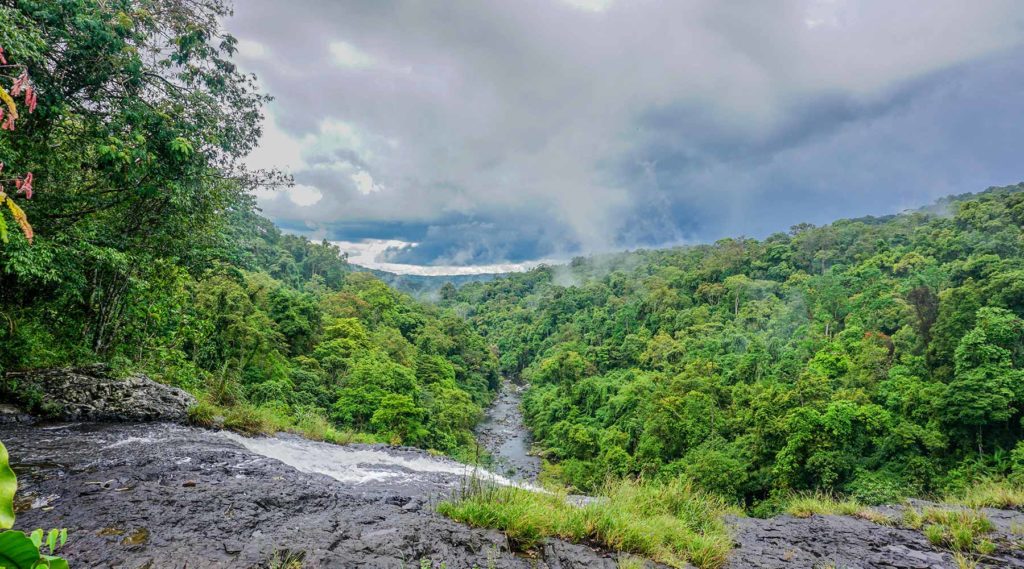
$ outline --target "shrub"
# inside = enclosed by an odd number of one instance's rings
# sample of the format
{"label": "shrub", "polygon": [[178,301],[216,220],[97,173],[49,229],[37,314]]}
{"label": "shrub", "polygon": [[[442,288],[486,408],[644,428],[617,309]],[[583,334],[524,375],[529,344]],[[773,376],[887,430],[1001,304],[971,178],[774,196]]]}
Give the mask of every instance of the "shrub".
{"label": "shrub", "polygon": [[247,404],[237,404],[227,409],[224,422],[224,426],[229,429],[245,435],[266,435],[273,434],[276,430],[263,412],[262,414],[259,409]]}
{"label": "shrub", "polygon": [[884,471],[878,472],[863,471],[858,473],[854,479],[847,487],[850,496],[859,502],[870,505],[874,505],[898,503],[907,497],[908,485],[896,475]]}
{"label": "shrub", "polygon": [[218,425],[218,417],[223,422],[223,412],[219,407],[205,399],[200,398],[195,405],[189,408],[188,413],[188,419],[191,424],[206,428],[211,428]]}

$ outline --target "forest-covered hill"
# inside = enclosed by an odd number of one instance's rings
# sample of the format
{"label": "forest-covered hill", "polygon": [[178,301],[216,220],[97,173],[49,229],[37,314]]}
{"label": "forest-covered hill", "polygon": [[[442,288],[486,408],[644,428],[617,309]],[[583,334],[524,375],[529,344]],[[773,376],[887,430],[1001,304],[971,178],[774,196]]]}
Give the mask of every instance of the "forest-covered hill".
{"label": "forest-covered hill", "polygon": [[[248,169],[242,160],[260,137],[262,105],[268,100],[232,61],[238,43],[219,26],[231,8],[225,1],[109,2],[65,0],[58,2],[0,2],[0,48],[21,89],[3,81],[8,121],[20,107],[20,118],[0,131],[0,160],[10,194],[0,201],[10,206],[0,251],[1,366],[8,370],[108,361],[123,373],[141,371],[202,396],[194,419],[253,432],[295,428],[318,438],[352,438],[346,431],[370,434],[370,438],[458,452],[472,443],[471,428],[499,381],[493,356],[483,339],[459,317],[401,294],[368,274],[353,272],[335,246],[283,234],[258,212],[251,190],[288,185],[285,175]],[[39,398],[9,380],[4,396],[32,406]],[[5,231],[26,220],[11,214],[23,208],[35,232]],[[34,179],[34,192],[14,191],[14,179]]]}
{"label": "forest-covered hill", "polygon": [[368,269],[355,265],[351,265],[357,270],[365,270],[391,287],[401,292],[409,294],[416,298],[434,302],[439,299],[443,288],[449,295],[451,289],[472,282],[488,282],[504,275],[497,273],[467,274],[461,275],[430,275],[402,274],[373,269]]}
{"label": "forest-covered hill", "polygon": [[[202,396],[194,418],[254,432],[293,428],[321,438],[344,439],[346,431],[458,453],[472,445],[471,429],[499,382],[499,372],[530,381],[526,417],[550,463],[549,474],[582,490],[592,490],[610,474],[681,477],[751,506],[792,490],[828,489],[876,500],[956,488],[982,476],[1022,474],[1024,268],[1024,194],[1020,185],[950,198],[922,211],[795,228],[762,240],[730,238],[714,244],[602,256],[439,290],[439,305],[418,302],[367,274],[353,272],[335,246],[283,234],[258,213],[251,190],[286,185],[281,174],[249,170],[242,160],[259,138],[264,94],[231,60],[238,43],[218,25],[230,8],[222,1],[148,3],[65,1],[0,3],[0,45],[25,92],[20,119],[0,132],[0,155],[8,185],[34,179],[34,190],[4,194],[12,229],[23,207],[35,233],[8,231],[0,253],[1,366],[8,370],[107,361],[123,372],[144,371]],[[31,405],[34,397],[9,382],[6,393]]]}
{"label": "forest-covered hill", "polygon": [[771,509],[774,497],[802,490],[840,491],[873,503],[960,488],[984,476],[1024,475],[1024,231],[1024,184],[944,199],[927,209],[887,217],[844,220],[821,227],[801,225],[762,240],[735,238],[711,244],[576,259],[567,267],[544,267],[491,282],[466,284],[443,304],[466,316],[499,349],[501,372],[531,383],[525,404],[527,421],[550,464],[548,474],[587,492],[600,486],[607,476],[687,477],[697,485],[737,500]]}

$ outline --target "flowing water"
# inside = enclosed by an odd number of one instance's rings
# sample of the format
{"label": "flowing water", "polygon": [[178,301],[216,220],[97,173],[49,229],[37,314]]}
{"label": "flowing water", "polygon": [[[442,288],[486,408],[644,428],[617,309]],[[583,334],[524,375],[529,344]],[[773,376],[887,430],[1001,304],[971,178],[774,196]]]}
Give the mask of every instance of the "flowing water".
{"label": "flowing water", "polygon": [[495,471],[517,481],[530,483],[535,482],[540,471],[541,461],[539,457],[530,454],[532,441],[529,433],[525,426],[521,409],[522,394],[525,388],[506,380],[503,384],[499,395],[488,410],[484,419],[477,429],[478,440],[493,458]]}
{"label": "flowing water", "polygon": [[390,448],[378,445],[354,445],[342,446],[312,441],[290,435],[254,438],[240,436],[233,433],[221,433],[227,438],[256,454],[277,460],[294,468],[300,472],[322,474],[347,484],[381,488],[412,487],[427,493],[459,488],[467,478],[485,479],[503,485],[522,485],[515,481],[500,475],[444,457],[433,456],[419,449],[401,448]]}
{"label": "flowing water", "polygon": [[[253,438],[168,424],[75,424],[44,426],[0,425],[0,438],[6,445],[19,479],[17,506],[19,528],[69,527],[72,538],[61,552],[77,567],[195,567],[214,568],[263,567],[281,547],[306,553],[305,567],[409,568],[422,565],[422,559],[445,561],[448,567],[545,568],[582,569],[615,567],[614,555],[554,540],[546,543],[540,559],[516,556],[501,533],[460,525],[433,512],[432,504],[460,490],[470,475],[508,484],[513,481],[420,450],[372,445],[339,446],[305,440],[293,435]],[[785,516],[773,519],[731,518],[737,546],[727,567],[812,567],[826,558],[847,567],[956,567],[949,553],[935,549],[919,530],[885,526],[852,516],[815,516],[805,519]],[[486,429],[498,459],[530,461],[518,411],[518,393],[505,392],[489,413]],[[1020,543],[1014,528],[1024,526],[1021,512],[984,510],[996,528],[991,539],[1000,544]],[[1001,546],[987,566],[1024,567],[1024,550]],[[898,518],[899,506],[889,509]]]}
{"label": "flowing water", "polygon": [[465,488],[467,477],[487,478],[510,485],[511,481],[420,450],[372,445],[339,446],[302,439],[294,435],[254,438],[169,424],[66,424],[43,426],[0,424],[0,439],[6,444],[19,479],[17,506],[19,528],[69,527],[70,539],[61,551],[74,567],[116,567],[127,569],[174,567],[233,568],[266,567],[277,551],[302,552],[305,567],[333,567],[405,569],[443,563],[450,567],[494,567],[503,569],[615,567],[612,559],[587,547],[560,543],[547,544],[543,554],[550,564],[517,556],[500,533],[461,525],[434,512],[432,505]]}

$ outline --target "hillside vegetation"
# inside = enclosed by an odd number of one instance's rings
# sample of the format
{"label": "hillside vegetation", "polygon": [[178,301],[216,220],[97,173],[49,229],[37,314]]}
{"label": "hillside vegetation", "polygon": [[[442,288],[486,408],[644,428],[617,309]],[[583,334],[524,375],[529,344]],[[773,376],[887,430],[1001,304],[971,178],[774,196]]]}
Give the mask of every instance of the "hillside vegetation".
{"label": "hillside vegetation", "polygon": [[824,227],[801,225],[762,240],[728,238],[714,244],[577,259],[566,267],[545,267],[493,281],[442,291],[443,304],[465,315],[499,348],[501,372],[531,383],[525,401],[526,420],[548,462],[547,475],[585,492],[600,488],[608,477],[686,478],[695,485],[767,514],[778,509],[783,498],[799,491],[842,492],[869,503],[897,500],[904,496],[958,492],[980,478],[1024,478],[1024,319],[1024,185],[946,199],[928,209],[894,216],[839,221]]}
{"label": "hillside vegetation", "polygon": [[[7,172],[34,172],[35,196],[20,200],[35,230],[35,242],[12,230],[0,250],[1,366],[7,370],[107,361],[124,373],[141,371],[199,394],[204,402],[194,412],[195,420],[251,432],[296,429],[320,438],[344,440],[365,432],[373,439],[458,452],[472,443],[470,430],[498,383],[494,357],[481,337],[451,313],[413,301],[366,274],[354,274],[336,247],[283,234],[257,212],[251,190],[288,185],[281,173],[248,170],[241,160],[259,139],[262,105],[268,100],[231,61],[238,43],[218,26],[230,9],[222,0],[147,2],[50,1],[0,2],[0,44],[10,64],[25,68],[37,99],[35,113],[23,113],[16,130],[0,130],[0,159]],[[5,396],[32,405],[34,395],[8,383]]]}

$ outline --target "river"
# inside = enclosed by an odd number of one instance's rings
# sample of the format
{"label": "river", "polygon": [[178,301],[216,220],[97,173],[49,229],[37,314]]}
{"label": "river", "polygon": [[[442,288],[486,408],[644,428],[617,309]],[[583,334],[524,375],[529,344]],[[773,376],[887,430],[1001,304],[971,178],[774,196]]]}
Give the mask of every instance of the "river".
{"label": "river", "polygon": [[484,419],[476,430],[479,443],[491,456],[493,460],[492,469],[497,473],[517,481],[531,483],[536,482],[541,466],[541,459],[531,454],[531,437],[524,423],[521,406],[524,387],[505,380],[502,385],[500,393],[487,411]]}

